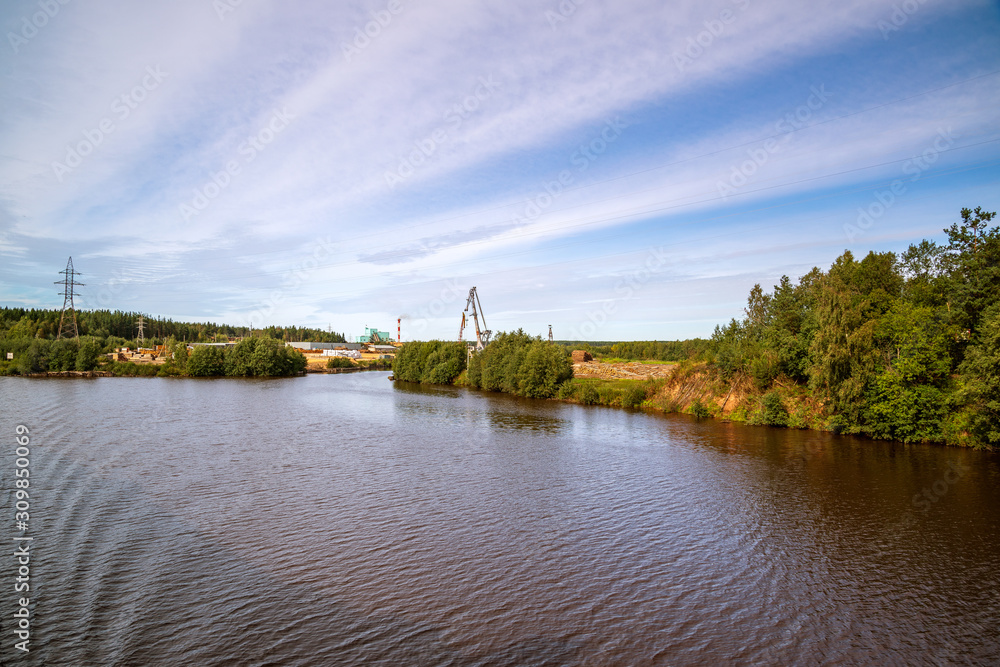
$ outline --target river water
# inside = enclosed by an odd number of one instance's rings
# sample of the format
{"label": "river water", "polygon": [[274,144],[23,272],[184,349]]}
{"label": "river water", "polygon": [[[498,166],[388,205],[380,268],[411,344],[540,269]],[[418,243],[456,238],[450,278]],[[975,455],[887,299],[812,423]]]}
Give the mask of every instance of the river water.
{"label": "river water", "polygon": [[[449,387],[429,387],[387,382],[385,372],[261,380],[0,378],[2,534],[11,555],[30,536],[30,593],[15,593],[16,556],[0,557],[1,655],[7,665],[457,665],[998,664],[1000,653],[1000,456],[976,451],[876,442],[813,432],[747,427],[713,421],[521,399]],[[24,532],[14,524],[17,423],[30,429],[30,523]],[[18,597],[29,595],[30,653],[15,649]]]}

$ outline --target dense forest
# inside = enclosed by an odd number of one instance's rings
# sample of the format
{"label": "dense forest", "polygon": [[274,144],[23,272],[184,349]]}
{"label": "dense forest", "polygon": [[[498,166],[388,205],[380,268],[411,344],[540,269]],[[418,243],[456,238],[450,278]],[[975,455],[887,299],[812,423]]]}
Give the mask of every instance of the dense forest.
{"label": "dense forest", "polygon": [[[172,320],[145,316],[144,335],[147,344],[162,344],[169,337],[188,342],[220,342],[231,338],[248,336],[250,332],[247,327],[235,327],[223,324],[176,322]],[[0,339],[28,338],[55,339],[58,334],[61,311],[57,309],[31,309],[11,307],[0,307]],[[104,339],[111,337],[124,341],[121,346],[136,347],[137,322],[142,313],[104,310],[77,311],[77,319],[80,335]],[[346,340],[342,334],[310,328],[272,326],[262,329],[255,329],[253,334],[277,339],[287,342],[293,341],[342,342]]]}
{"label": "dense forest", "polygon": [[[0,375],[102,369],[121,375],[224,375],[237,376],[260,375],[291,375],[304,371],[306,361],[301,354],[287,349],[283,342],[302,339],[343,342],[343,335],[298,327],[272,327],[254,331],[253,336],[226,350],[200,347],[195,349],[188,360],[187,342],[223,342],[236,334],[249,332],[224,325],[183,323],[145,318],[145,346],[166,345],[171,354],[167,364],[143,366],[131,363],[110,362],[103,356],[121,347],[138,348],[134,325],[140,314],[117,311],[80,311],[77,316],[80,338],[57,339],[61,311],[24,308],[0,308]],[[13,360],[7,361],[7,353],[13,354]]]}
{"label": "dense forest", "polygon": [[1000,228],[988,226],[996,213],[963,209],[960,221],[945,229],[947,244],[924,240],[900,254],[871,252],[859,261],[850,251],[841,254],[826,273],[816,268],[794,283],[786,276],[768,293],[757,284],[750,293],[744,318],[716,328],[707,352],[714,367],[728,380],[748,379],[762,392],[780,384],[794,383],[808,388],[825,406],[837,431],[905,441],[932,441],[979,446],[1000,446]]}

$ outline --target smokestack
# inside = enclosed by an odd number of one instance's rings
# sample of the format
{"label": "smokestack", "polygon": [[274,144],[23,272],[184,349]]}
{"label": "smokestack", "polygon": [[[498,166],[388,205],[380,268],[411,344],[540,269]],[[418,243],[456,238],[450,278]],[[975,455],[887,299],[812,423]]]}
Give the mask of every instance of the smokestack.
{"label": "smokestack", "polygon": [[397,319],[397,342],[401,342],[401,317]]}

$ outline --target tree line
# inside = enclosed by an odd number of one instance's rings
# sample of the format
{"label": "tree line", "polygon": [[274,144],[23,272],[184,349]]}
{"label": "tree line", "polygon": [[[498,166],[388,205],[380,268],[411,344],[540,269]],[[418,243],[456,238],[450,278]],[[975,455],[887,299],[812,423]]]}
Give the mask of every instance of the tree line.
{"label": "tree line", "polygon": [[[572,378],[572,366],[568,351],[561,346],[542,341],[540,337],[533,337],[520,330],[513,332],[501,333],[483,350],[476,353],[467,361],[468,353],[465,344],[457,342],[430,341],[406,343],[397,353],[393,366],[394,375],[397,380],[428,383],[449,384],[459,381],[464,384],[477,388],[535,398],[548,398],[556,395],[563,383]],[[463,371],[468,371],[463,379],[459,379]]]}
{"label": "tree line", "polygon": [[[758,284],[750,291],[744,318],[716,327],[706,356],[723,376],[732,381],[746,379],[762,391],[790,382],[807,388],[823,402],[835,431],[910,442],[930,441],[977,446],[1000,446],[1000,228],[989,225],[996,213],[963,208],[960,221],[945,229],[947,243],[924,240],[901,253],[871,252],[859,260],[847,250],[825,271],[815,268],[794,283],[786,276],[768,293]],[[772,409],[780,416],[775,394],[769,394]]]}
{"label": "tree line", "polygon": [[518,331],[499,335],[485,350],[472,355],[463,380],[466,350],[461,344],[436,342],[406,344],[395,361],[397,378],[421,382],[452,382],[458,379],[474,387],[534,397],[567,397],[590,403],[581,392],[597,389],[566,384],[572,373],[568,350],[581,348],[601,357],[697,362],[730,386],[739,384],[756,390],[759,403],[754,423],[793,425],[781,392],[810,396],[820,405],[822,422],[834,431],[909,442],[940,442],[978,447],[1000,447],[1000,227],[990,225],[996,213],[962,208],[959,221],[945,229],[946,243],[924,240],[899,253],[874,251],[859,259],[847,250],[825,271],[815,267],[796,282],[784,275],[769,293],[758,284],[750,291],[744,317],[716,327],[711,339],[587,343],[563,341],[553,346]]}
{"label": "tree line", "polygon": [[[196,377],[219,376],[243,377],[256,376],[291,376],[304,372],[307,363],[303,354],[285,345],[282,341],[268,337],[247,338],[230,347],[198,345],[190,352],[185,342],[170,338],[166,340],[167,358],[164,364],[140,364],[110,360],[105,355],[117,349],[113,340],[110,344],[92,335],[78,338],[54,340],[32,338],[0,339],[0,349],[5,360],[0,360],[0,375],[20,374],[25,375],[48,372],[108,370],[115,375],[153,375],[164,377],[185,375]],[[14,360],[7,361],[5,352],[13,352]]]}
{"label": "tree line", "polygon": [[[141,315],[145,319],[144,336],[147,345],[161,344],[169,337],[189,342],[223,342],[229,338],[244,337],[251,335],[249,327],[236,327],[224,324],[176,322],[171,319],[144,316],[140,313],[116,310],[77,311],[78,328],[81,336],[92,336],[99,339],[115,338],[121,341],[123,346],[135,347],[137,343],[137,321]],[[61,309],[33,309],[14,307],[0,307],[0,338],[25,338],[54,339],[58,336]],[[321,342],[346,342],[343,334],[314,328],[287,326],[270,326],[265,328],[254,330],[254,335],[275,338],[286,342],[306,340]]]}
{"label": "tree line", "polygon": [[[225,342],[236,329],[224,325],[177,323],[167,320],[147,320],[147,331],[161,331],[165,338],[148,337],[145,345],[165,345],[168,359],[165,364],[138,364],[108,360],[106,355],[124,347],[137,348],[138,341],[111,332],[128,334],[139,314],[119,311],[88,311],[78,313],[79,338],[57,339],[61,311],[0,307],[0,375],[71,371],[108,370],[117,375],[266,376],[294,375],[303,372],[306,366],[305,356],[283,344],[288,339],[327,337],[327,342],[343,342],[343,335],[298,327],[275,327],[255,331],[253,337],[246,338],[229,348],[198,346],[189,354],[187,342],[174,333],[189,335],[197,342]],[[12,360],[7,359],[8,352],[14,356]]]}

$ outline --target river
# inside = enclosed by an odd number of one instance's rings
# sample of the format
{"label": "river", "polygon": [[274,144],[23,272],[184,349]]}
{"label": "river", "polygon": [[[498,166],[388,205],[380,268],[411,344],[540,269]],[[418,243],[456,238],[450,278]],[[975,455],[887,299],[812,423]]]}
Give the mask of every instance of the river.
{"label": "river", "polygon": [[[30,593],[14,593],[18,558],[0,557],[1,655],[7,665],[467,665],[998,664],[1000,653],[1000,455],[969,450],[870,441],[823,433],[741,426],[709,420],[522,399],[461,389],[393,383],[374,372],[258,380],[146,378],[46,379],[0,378],[4,539],[10,550],[30,544]],[[15,527],[15,470],[30,470],[30,522],[23,532]],[[29,595],[29,653],[16,649],[19,596]],[[16,425],[28,427],[30,455],[17,461]]]}

